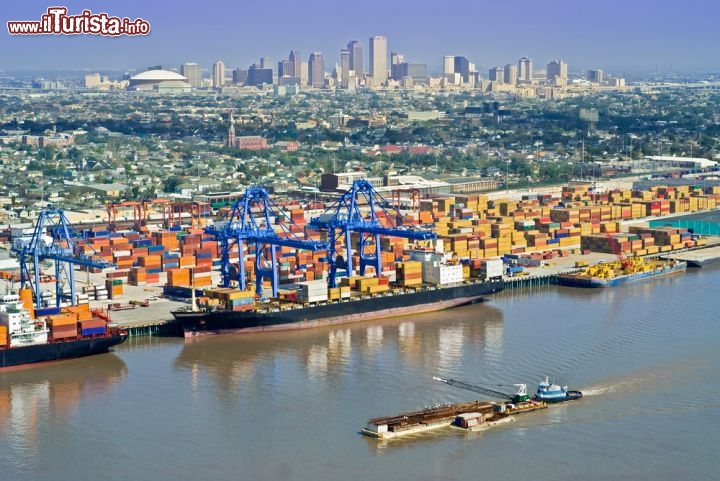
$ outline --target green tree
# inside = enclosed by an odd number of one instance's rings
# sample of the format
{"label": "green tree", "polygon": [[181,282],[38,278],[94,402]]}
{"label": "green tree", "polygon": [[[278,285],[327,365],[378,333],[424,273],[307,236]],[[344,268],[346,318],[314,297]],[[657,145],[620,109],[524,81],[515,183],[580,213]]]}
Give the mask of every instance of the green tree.
{"label": "green tree", "polygon": [[175,192],[178,186],[182,181],[178,176],[172,176],[167,178],[166,178],[163,184],[163,192],[170,193]]}

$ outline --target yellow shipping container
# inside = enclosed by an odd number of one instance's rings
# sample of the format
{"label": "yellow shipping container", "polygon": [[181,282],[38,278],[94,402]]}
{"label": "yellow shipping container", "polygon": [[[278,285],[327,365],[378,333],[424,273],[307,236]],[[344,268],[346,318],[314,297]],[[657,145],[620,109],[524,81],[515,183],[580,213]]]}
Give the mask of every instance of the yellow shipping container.
{"label": "yellow shipping container", "polygon": [[254,291],[246,290],[245,291],[241,290],[233,290],[233,291],[225,293],[224,296],[226,299],[231,300],[246,298],[254,297],[255,294]]}
{"label": "yellow shipping container", "polygon": [[368,278],[363,277],[358,280],[356,286],[358,290],[362,291],[366,291],[368,287],[378,285],[380,279],[376,277]]}

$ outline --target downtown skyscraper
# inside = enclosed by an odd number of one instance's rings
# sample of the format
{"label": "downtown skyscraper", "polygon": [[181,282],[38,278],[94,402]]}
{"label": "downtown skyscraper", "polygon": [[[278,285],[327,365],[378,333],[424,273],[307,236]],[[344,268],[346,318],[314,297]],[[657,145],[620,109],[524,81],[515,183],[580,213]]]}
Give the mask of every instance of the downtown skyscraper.
{"label": "downtown skyscraper", "polygon": [[224,64],[222,60],[219,60],[213,64],[212,73],[212,88],[219,88],[223,86],[225,81],[225,68]]}
{"label": "downtown skyscraper", "polygon": [[347,45],[347,49],[349,52],[349,58],[350,70],[355,71],[355,78],[359,79],[363,78],[364,74],[363,57],[363,48],[361,42],[357,40],[351,40]]}
{"label": "downtown skyscraper", "polygon": [[186,63],[181,66],[181,73],[187,80],[190,85],[194,88],[198,88],[202,87],[202,78],[201,67],[196,63]]}
{"label": "downtown skyscraper", "polygon": [[532,83],[533,79],[533,60],[527,57],[523,57],[518,60],[518,81],[526,83]]}
{"label": "downtown skyscraper", "polygon": [[320,89],[324,87],[325,75],[325,64],[323,54],[319,52],[314,52],[310,54],[308,64],[308,82],[311,87]]}
{"label": "downtown skyscraper", "polygon": [[369,68],[369,75],[372,79],[373,85],[378,86],[384,84],[388,78],[388,57],[387,39],[386,37],[377,35],[369,38],[369,53],[370,59]]}
{"label": "downtown skyscraper", "polygon": [[566,82],[568,77],[568,64],[562,60],[553,60],[547,64],[546,73],[546,78],[548,83],[552,84],[561,83],[561,84]]}
{"label": "downtown skyscraper", "polygon": [[340,84],[341,88],[345,89],[349,88],[350,78],[350,69],[351,71],[350,62],[350,49],[341,49],[341,60],[340,64],[341,72],[341,79]]}

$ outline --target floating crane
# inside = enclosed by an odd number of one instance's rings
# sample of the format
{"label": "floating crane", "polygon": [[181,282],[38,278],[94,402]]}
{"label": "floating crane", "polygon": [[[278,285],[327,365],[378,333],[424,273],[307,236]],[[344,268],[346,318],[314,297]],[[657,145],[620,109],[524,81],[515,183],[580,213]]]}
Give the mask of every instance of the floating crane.
{"label": "floating crane", "polygon": [[[228,288],[230,284],[230,254],[237,247],[239,262],[238,277],[241,289],[246,289],[245,262],[245,243],[255,243],[255,263],[256,293],[261,295],[263,278],[271,281],[273,297],[277,297],[278,281],[277,247],[282,246],[313,251],[327,250],[327,244],[323,242],[304,240],[292,232],[292,223],[287,224],[290,218],[272,200],[265,189],[258,187],[249,187],[228,213],[227,220],[219,222],[205,228],[206,233],[214,236],[220,244],[222,285]],[[273,229],[274,224],[279,227],[280,233]]]}
{"label": "floating crane", "polygon": [[[321,215],[312,219],[308,226],[326,233],[328,246],[329,288],[337,287],[337,270],[339,266],[336,243],[344,234],[346,265],[348,275],[352,274],[352,259],[351,232],[357,232],[360,238],[358,244],[360,275],[364,275],[367,266],[374,267],[376,276],[381,274],[381,254],[380,235],[419,240],[436,240],[436,233],[420,229],[413,225],[403,225],[399,212],[373,188],[368,180],[355,180],[351,188]],[[374,253],[366,253],[366,248],[374,244]],[[383,225],[377,212],[382,213],[387,225]],[[366,204],[368,213],[364,214],[360,208]]]}
{"label": "floating crane", "polygon": [[[78,247],[78,241],[83,241],[70,224],[62,209],[48,208],[41,211],[30,239],[17,239],[11,249],[18,255],[20,266],[20,276],[21,288],[25,288],[27,283],[34,294],[36,307],[42,307],[42,297],[40,289],[40,263],[44,260],[51,260],[55,262],[56,307],[60,307],[62,300],[69,300],[71,305],[76,305],[77,301],[75,293],[74,270],[74,265],[103,269],[115,265],[102,259],[97,256],[80,253]],[[63,281],[67,281],[71,292],[69,298],[62,290]]]}
{"label": "floating crane", "polygon": [[515,403],[527,401],[531,398],[527,393],[527,388],[526,384],[514,384],[518,391],[514,394],[509,394],[484,387],[475,385],[461,381],[452,379],[445,379],[437,377],[433,377],[434,380],[459,388],[475,392],[496,398],[505,400],[509,400]]}
{"label": "floating crane", "polygon": [[614,236],[610,231],[606,235],[611,248],[613,253],[616,257],[618,262],[623,270],[624,271],[628,271],[632,269],[633,265],[633,261],[624,256],[618,243]]}

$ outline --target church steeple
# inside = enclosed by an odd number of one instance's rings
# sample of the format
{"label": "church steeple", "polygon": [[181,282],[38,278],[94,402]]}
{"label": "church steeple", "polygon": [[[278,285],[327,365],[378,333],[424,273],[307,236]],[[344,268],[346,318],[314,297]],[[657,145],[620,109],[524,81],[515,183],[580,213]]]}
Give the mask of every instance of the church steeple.
{"label": "church steeple", "polygon": [[235,147],[235,136],[236,138],[235,132],[233,114],[231,110],[229,120],[230,124],[227,137],[226,144],[227,147]]}

